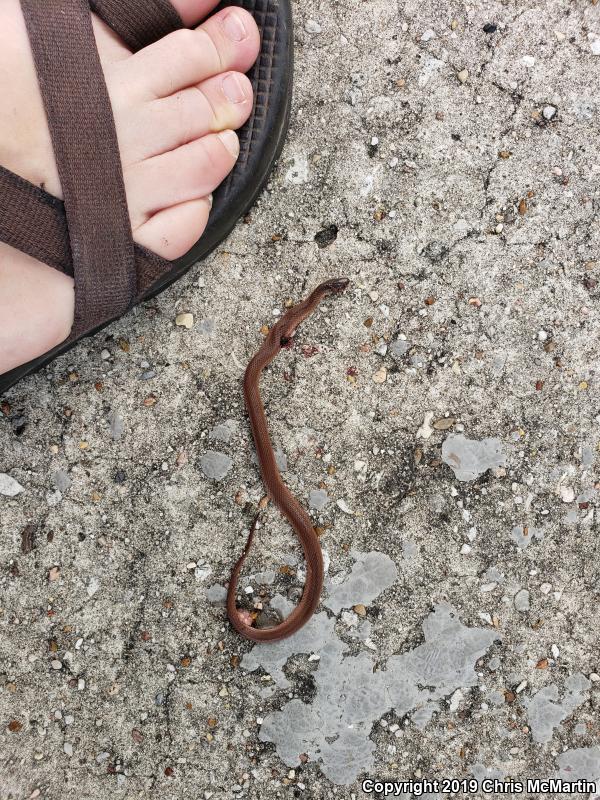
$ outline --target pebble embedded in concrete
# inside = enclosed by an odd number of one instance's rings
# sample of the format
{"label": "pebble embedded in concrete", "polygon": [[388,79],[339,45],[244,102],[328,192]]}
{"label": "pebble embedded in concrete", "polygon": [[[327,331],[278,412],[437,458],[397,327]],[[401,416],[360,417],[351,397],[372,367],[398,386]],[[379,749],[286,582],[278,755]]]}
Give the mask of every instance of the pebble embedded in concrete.
{"label": "pebble embedded in concrete", "polygon": [[516,610],[522,612],[526,612],[530,610],[530,596],[529,591],[525,589],[522,589],[517,592],[514,599],[514,603]]}
{"label": "pebble embedded in concrete", "polygon": [[0,473],[0,494],[9,497],[15,497],[25,490],[23,486],[18,481],[8,474]]}
{"label": "pebble embedded in concrete", "polygon": [[177,326],[186,328],[187,329],[191,329],[194,324],[194,319],[193,314],[188,312],[184,312],[177,315],[175,322]]}

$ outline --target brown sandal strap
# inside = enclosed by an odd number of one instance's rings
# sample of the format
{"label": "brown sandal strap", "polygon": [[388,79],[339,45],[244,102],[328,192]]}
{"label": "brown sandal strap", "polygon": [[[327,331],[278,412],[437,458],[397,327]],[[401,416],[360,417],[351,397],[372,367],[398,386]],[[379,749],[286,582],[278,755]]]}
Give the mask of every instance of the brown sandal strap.
{"label": "brown sandal strap", "polygon": [[90,5],[93,11],[98,14],[111,29],[121,37],[132,51],[137,51],[170,33],[185,26],[180,16],[169,0],[90,0]]}
{"label": "brown sandal strap", "polygon": [[86,0],[21,0],[46,112],[63,193],[74,269],[75,291],[75,319],[71,337],[75,338],[124,313],[134,303],[136,284],[134,249],[114,119],[92,28],[90,7]]}
{"label": "brown sandal strap", "polygon": [[[63,202],[0,165],[0,240],[67,275],[73,276],[74,270],[66,217]],[[135,249],[136,277],[136,301],[140,300],[151,288],[153,284],[172,269],[171,263],[136,243]]]}
{"label": "brown sandal strap", "polygon": [[63,202],[19,176],[0,166],[0,240],[44,263],[62,272],[73,275],[71,252]]}

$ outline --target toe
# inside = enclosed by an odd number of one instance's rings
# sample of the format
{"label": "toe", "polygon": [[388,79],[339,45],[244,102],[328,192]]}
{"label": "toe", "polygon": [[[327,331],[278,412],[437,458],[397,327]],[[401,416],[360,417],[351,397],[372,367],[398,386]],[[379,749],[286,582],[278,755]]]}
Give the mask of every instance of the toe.
{"label": "toe", "polygon": [[256,60],[260,46],[260,34],[252,15],[240,8],[232,6],[212,16],[196,30],[183,29],[176,31],[132,56],[119,66],[124,71],[121,77],[123,83],[128,86],[128,92],[134,91],[141,99],[149,100],[166,97],[184,88],[195,85],[210,77],[226,71],[247,72]]}
{"label": "toe", "polygon": [[209,196],[177,205],[158,212],[139,228],[135,232],[134,237],[137,242],[155,253],[168,260],[174,260],[184,255],[198,240],[202,236],[207,224],[213,198]]}
{"label": "toe", "polygon": [[132,228],[137,229],[158,211],[211,194],[233,168],[239,154],[239,141],[234,131],[229,130],[216,134],[210,134],[173,150],[146,160],[125,170],[125,180],[129,207],[136,210],[132,215]]}
{"label": "toe", "polygon": [[[253,92],[250,80],[242,73],[229,72],[208,79],[194,87],[189,87],[167,98],[157,100],[144,105],[142,115],[131,134],[136,146],[127,147],[130,162],[143,160],[171,150],[211,133],[215,133],[228,129],[238,129],[247,121],[252,110]],[[149,133],[140,141],[138,132],[140,127]]]}
{"label": "toe", "polygon": [[172,4],[180,15],[185,25],[189,27],[199,23],[211,13],[218,4],[219,0],[171,0]]}

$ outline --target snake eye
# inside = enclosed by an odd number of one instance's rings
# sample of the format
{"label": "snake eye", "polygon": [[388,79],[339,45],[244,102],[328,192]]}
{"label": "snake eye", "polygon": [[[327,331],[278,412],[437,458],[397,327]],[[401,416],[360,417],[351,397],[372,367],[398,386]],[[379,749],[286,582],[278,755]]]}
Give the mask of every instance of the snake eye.
{"label": "snake eye", "polygon": [[281,347],[285,347],[289,344],[291,340],[289,337],[283,336],[282,336],[280,340],[280,345]]}

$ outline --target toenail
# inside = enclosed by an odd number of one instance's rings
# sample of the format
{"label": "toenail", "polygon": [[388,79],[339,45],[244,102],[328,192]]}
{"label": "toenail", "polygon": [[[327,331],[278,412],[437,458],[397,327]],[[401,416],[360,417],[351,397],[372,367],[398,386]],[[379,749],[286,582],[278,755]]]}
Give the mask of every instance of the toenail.
{"label": "toenail", "polygon": [[247,37],[247,32],[241,15],[237,11],[232,11],[223,18],[223,27],[228,37],[234,41],[239,42]]}
{"label": "toenail", "polygon": [[234,104],[239,104],[245,102],[246,98],[244,87],[238,77],[235,73],[230,73],[224,77],[222,82],[223,90],[227,98]]}
{"label": "toenail", "polygon": [[230,130],[226,130],[219,134],[221,140],[229,152],[236,158],[238,157],[239,153],[239,141],[238,137],[234,131]]}

